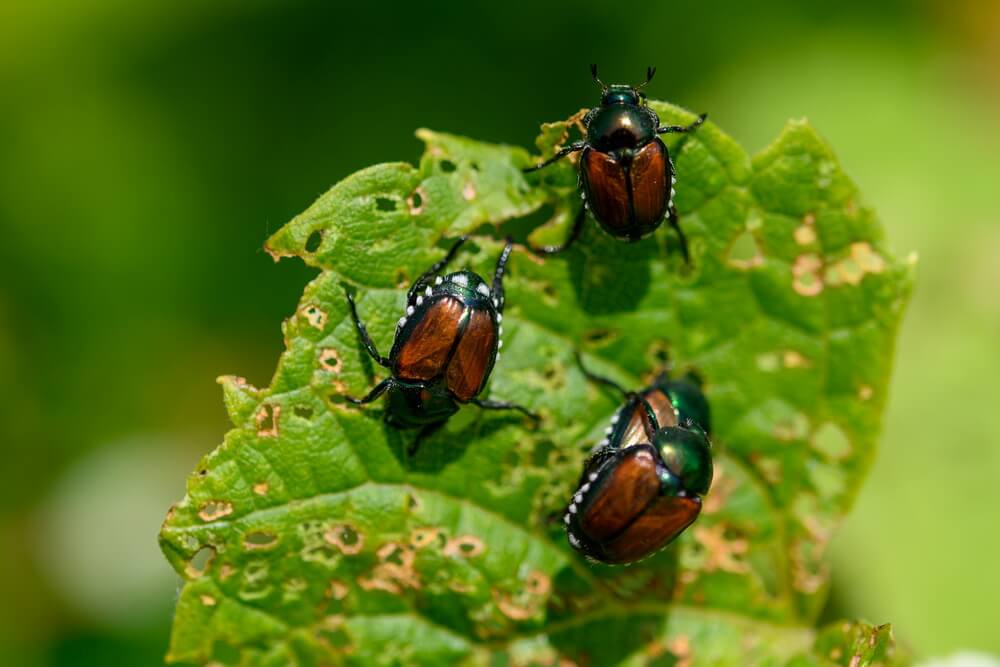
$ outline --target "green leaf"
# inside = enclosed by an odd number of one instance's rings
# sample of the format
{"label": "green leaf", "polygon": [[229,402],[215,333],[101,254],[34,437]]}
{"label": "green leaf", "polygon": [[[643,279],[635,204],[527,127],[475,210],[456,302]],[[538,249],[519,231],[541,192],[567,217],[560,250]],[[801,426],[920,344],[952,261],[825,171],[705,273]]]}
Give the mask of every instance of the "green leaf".
{"label": "green leaf", "polygon": [[[410,460],[404,453],[415,434],[383,426],[381,403],[360,408],[344,403],[344,395],[363,395],[379,378],[348,317],[344,285],[358,289],[358,308],[381,351],[388,352],[407,286],[461,233],[475,234],[454,263],[489,275],[507,232],[534,228],[533,241],[560,239],[579,205],[574,167],[567,161],[526,176],[520,169],[536,160],[524,150],[420,130],[427,147],[419,166],[385,163],[345,178],[266,242],[272,256],[297,256],[320,271],[283,327],[286,346],[270,386],[257,390],[238,378],[221,378],[233,428],[190,478],[186,497],[171,510],[159,536],[165,556],[184,579],[167,660],[203,664],[298,665],[591,664],[847,664],[855,644],[814,628],[829,583],[824,554],[833,531],[850,506],[874,455],[898,325],[909,293],[912,272],[889,253],[880,227],[826,145],[804,121],[792,121],[774,143],[753,159],[711,123],[670,145],[678,170],[677,202],[692,251],[692,267],[682,266],[666,224],[653,238],[629,246],[604,236],[591,221],[571,252],[541,261],[518,247],[508,267],[505,347],[485,395],[530,406],[544,417],[538,428],[516,415],[463,409]],[[578,347],[591,367],[638,388],[670,361],[703,376],[715,416],[716,478],[701,518],[674,545],[636,566],[615,568],[587,563],[569,547],[555,515],[564,507],[585,457],[617,405],[615,397],[586,382],[572,357]],[[573,120],[545,126],[537,146],[546,155],[569,137]],[[662,118],[676,124],[694,119],[687,111],[654,102]],[[863,658],[892,661],[888,648]],[[888,646],[887,631],[877,631],[875,645]]]}

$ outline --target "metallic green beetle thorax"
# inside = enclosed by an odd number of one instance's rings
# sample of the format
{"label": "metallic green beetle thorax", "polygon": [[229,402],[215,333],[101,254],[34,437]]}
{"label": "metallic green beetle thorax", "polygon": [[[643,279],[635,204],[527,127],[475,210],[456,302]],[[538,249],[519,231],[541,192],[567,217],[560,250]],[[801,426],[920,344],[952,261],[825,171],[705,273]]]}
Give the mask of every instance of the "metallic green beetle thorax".
{"label": "metallic green beetle thorax", "polygon": [[641,106],[626,104],[616,104],[598,109],[589,122],[587,137],[588,143],[599,151],[607,153],[624,148],[638,148],[646,144],[656,136],[656,126],[653,116]]}

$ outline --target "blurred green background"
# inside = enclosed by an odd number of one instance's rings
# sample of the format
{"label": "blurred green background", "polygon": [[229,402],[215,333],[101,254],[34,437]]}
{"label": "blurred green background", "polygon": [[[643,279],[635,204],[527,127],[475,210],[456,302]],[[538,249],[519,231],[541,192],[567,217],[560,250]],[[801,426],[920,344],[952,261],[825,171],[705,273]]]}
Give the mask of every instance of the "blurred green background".
{"label": "blurred green background", "polygon": [[902,332],[882,448],[868,485],[831,551],[834,587],[828,614],[894,622],[898,637],[926,657],[965,648],[999,653],[1000,547],[1000,392],[1000,2],[972,0],[874,3],[846,0],[823,7],[791,2],[649,4],[594,2],[432,6],[387,2],[371,8],[279,2],[6,1],[0,5],[0,422],[4,472],[0,494],[0,665],[158,665],[165,650],[177,582],[156,548],[156,531],[168,506],[184,494],[183,478],[228,428],[215,375],[234,372],[266,385],[282,346],[279,321],[292,311],[310,272],[294,260],[275,265],[260,247],[266,236],[346,174],[378,161],[415,160],[421,149],[412,132],[419,125],[530,147],[539,122],[564,117],[595,100],[585,65],[599,61],[607,79],[637,80],[650,62],[660,68],[650,94],[704,111],[753,152],[766,145],[788,117],[807,116],[828,139],[881,217],[898,254],[919,253],[918,285]]}

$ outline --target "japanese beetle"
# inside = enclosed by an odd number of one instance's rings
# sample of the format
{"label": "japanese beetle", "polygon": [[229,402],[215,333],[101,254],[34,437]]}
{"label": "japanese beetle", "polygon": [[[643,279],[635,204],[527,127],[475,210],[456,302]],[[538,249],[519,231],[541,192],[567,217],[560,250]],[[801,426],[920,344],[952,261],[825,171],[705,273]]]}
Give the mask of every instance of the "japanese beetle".
{"label": "japanese beetle", "polygon": [[362,343],[376,363],[390,370],[392,375],[376,385],[364,398],[345,397],[354,404],[368,404],[388,392],[386,422],[399,429],[422,428],[408,452],[414,453],[423,439],[439,428],[466,402],[491,410],[514,409],[536,420],[535,415],[521,406],[508,402],[477,398],[483,389],[500,354],[504,304],[503,275],[513,245],[509,239],[497,261],[492,288],[476,273],[465,270],[442,276],[437,275],[453,258],[465,240],[464,235],[453,245],[444,258],[425,271],[409,289],[405,313],[398,321],[389,358],[380,354],[359,317],[353,295],[346,292],[351,314]]}
{"label": "japanese beetle", "polygon": [[710,488],[713,472],[710,441],[703,427],[679,405],[685,403],[695,407],[692,411],[708,422],[707,402],[694,382],[686,380],[673,383],[663,376],[641,393],[628,392],[609,380],[584,371],[589,378],[616,388],[627,397],[625,404],[616,411],[606,432],[607,438],[597,446],[585,465],[578,486],[564,516],[568,539],[571,545],[590,559],[609,564],[627,564],[646,558],[663,548],[684,531],[700,514],[702,498]]}
{"label": "japanese beetle", "polygon": [[[692,422],[707,434],[711,434],[710,408],[700,386],[700,381],[694,374],[689,374],[680,379],[671,379],[667,373],[660,373],[650,386],[637,393],[652,409],[660,428]],[[644,405],[638,400],[630,400],[617,410],[606,433],[607,438],[595,446],[595,451],[614,442],[619,449],[647,441],[646,432],[648,425],[644,419]],[[583,367],[584,374],[591,380],[611,386],[621,392],[625,391],[614,382],[590,373]]]}
{"label": "japanese beetle", "polygon": [[634,242],[654,232],[666,217],[678,235],[682,256],[688,261],[687,241],[679,225],[674,200],[675,169],[667,148],[657,135],[669,133],[688,133],[700,126],[708,115],[703,113],[688,126],[661,125],[659,117],[647,104],[647,96],[640,91],[655,75],[655,67],[648,68],[645,82],[637,85],[606,85],[598,77],[596,65],[591,65],[592,78],[603,89],[600,105],[590,110],[583,118],[587,138],[568,145],[540,164],[524,169],[526,173],[541,169],[573,153],[580,151],[578,186],[584,203],[575,220],[568,238],[562,245],[535,249],[542,254],[554,254],[567,249],[579,237],[588,207],[602,229],[615,238]]}

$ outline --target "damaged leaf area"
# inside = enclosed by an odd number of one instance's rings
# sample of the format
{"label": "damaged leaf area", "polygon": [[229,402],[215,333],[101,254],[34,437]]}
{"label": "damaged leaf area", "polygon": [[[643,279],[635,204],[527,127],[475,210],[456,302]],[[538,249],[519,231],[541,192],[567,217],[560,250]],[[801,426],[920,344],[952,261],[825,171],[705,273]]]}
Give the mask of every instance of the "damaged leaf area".
{"label": "damaged leaf area", "polygon": [[[186,497],[171,509],[160,533],[162,551],[183,581],[167,661],[203,665],[859,665],[899,663],[888,628],[851,623],[815,628],[830,580],[824,555],[831,536],[855,497],[874,456],[896,336],[913,272],[888,251],[881,228],[823,140],[803,121],[792,121],[769,147],[753,158],[711,123],[670,145],[678,171],[676,202],[691,245],[692,265],[684,267],[666,224],[650,239],[629,245],[605,237],[591,220],[572,251],[542,260],[524,251],[525,233],[537,245],[561,239],[580,203],[571,161],[525,176],[520,169],[539,159],[524,150],[421,130],[427,148],[418,166],[383,163],[347,177],[267,241],[273,257],[297,256],[319,271],[283,327],[286,347],[270,385],[259,389],[231,375],[220,379],[233,428],[189,477]],[[671,363],[676,373],[694,369],[703,380],[713,411],[716,478],[700,519],[665,551],[629,568],[589,564],[570,548],[558,520],[591,446],[598,441],[620,398],[585,381],[573,358],[577,349],[593,369],[637,388]],[[358,407],[343,398],[362,395],[385,375],[367,356],[349,317],[344,286],[357,290],[359,311],[381,352],[388,353],[408,285],[463,232],[473,235],[453,264],[489,276],[507,232],[520,241],[508,266],[504,351],[483,396],[528,405],[543,418],[538,425],[513,414],[464,408],[411,457],[405,454],[415,435],[383,425],[383,402]],[[573,120],[545,125],[537,147],[547,156],[578,131]],[[665,122],[688,123],[694,116],[674,106],[652,103]]]}

